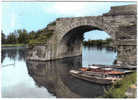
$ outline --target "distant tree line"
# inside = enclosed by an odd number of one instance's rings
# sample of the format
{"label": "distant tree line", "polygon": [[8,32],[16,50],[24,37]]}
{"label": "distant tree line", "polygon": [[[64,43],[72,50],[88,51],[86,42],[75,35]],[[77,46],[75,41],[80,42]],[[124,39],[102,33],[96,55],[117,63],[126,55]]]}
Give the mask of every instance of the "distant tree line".
{"label": "distant tree line", "polygon": [[47,34],[46,35],[42,33],[46,33],[46,29],[42,29],[37,31],[26,32],[28,31],[25,29],[19,29],[17,30],[16,30],[13,32],[7,35],[4,35],[6,34],[2,31],[1,33],[3,34],[1,34],[2,38],[1,37],[2,41],[2,44],[28,44],[33,41],[38,39],[39,38],[38,42],[40,40],[44,40],[44,39],[49,37],[51,35]]}
{"label": "distant tree line", "polygon": [[86,46],[104,46],[104,45],[108,46],[112,43],[112,39],[110,38],[105,39],[107,40],[100,40],[102,39],[98,40],[93,40],[83,41],[83,45]]}
{"label": "distant tree line", "polygon": [[2,39],[2,44],[14,44],[21,43],[25,44],[28,43],[29,37],[30,39],[30,34],[28,34],[28,33],[24,28],[23,30],[19,29],[20,30],[15,30],[15,31],[11,33],[6,36],[4,32],[3,34],[3,31],[1,32],[2,34],[1,33]]}

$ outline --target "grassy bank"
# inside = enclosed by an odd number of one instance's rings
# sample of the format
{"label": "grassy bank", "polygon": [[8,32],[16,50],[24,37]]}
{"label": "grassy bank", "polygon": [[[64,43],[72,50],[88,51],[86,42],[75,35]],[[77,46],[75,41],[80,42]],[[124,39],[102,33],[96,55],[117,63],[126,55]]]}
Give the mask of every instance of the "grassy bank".
{"label": "grassy bank", "polygon": [[114,84],[113,85],[108,91],[105,91],[105,96],[103,97],[108,98],[127,98],[127,95],[126,97],[125,93],[128,89],[130,86],[130,85],[135,84],[136,84],[136,75],[137,77],[136,72],[135,72],[131,74],[126,76],[126,77],[119,81]]}
{"label": "grassy bank", "polygon": [[2,44],[2,47],[14,47],[25,46],[25,44]]}

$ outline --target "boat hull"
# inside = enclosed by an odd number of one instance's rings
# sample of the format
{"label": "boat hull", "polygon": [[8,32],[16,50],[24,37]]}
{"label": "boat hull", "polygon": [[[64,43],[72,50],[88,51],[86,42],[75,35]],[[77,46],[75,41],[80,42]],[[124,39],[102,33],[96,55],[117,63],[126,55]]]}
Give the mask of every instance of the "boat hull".
{"label": "boat hull", "polygon": [[88,81],[94,83],[105,85],[112,84],[113,83],[112,80],[105,79],[101,78],[93,77],[95,76],[90,76],[83,74],[79,74],[71,73],[71,75],[77,78]]}

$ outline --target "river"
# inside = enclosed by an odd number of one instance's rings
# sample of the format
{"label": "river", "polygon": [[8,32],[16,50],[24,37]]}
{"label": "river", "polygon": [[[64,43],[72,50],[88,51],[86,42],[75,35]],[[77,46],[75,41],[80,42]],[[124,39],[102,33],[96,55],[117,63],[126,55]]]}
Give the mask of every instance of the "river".
{"label": "river", "polygon": [[91,64],[101,64],[112,65],[115,59],[116,59],[117,53],[114,51],[110,49],[105,48],[87,47],[83,47],[82,54],[82,56],[75,57],[71,58],[69,58],[53,61],[46,62],[34,61],[26,61],[25,56],[27,50],[23,47],[10,47],[6,48],[2,48],[2,58],[1,56],[2,64],[2,83],[1,81],[2,87],[1,85],[2,91],[2,97],[5,98],[93,98],[101,96],[104,94],[104,88],[105,90],[108,86],[99,85],[94,83],[90,83],[73,77],[69,74],[69,69],[74,69],[80,67],[86,67]]}

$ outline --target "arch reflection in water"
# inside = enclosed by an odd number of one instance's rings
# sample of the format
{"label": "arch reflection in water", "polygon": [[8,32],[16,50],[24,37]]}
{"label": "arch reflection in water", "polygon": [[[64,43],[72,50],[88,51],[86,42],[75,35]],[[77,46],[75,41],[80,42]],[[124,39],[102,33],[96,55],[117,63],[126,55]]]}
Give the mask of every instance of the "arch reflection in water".
{"label": "arch reflection in water", "polygon": [[89,82],[78,79],[75,78],[70,75],[69,72],[70,69],[74,69],[78,68],[82,66],[81,62],[82,58],[81,56],[77,56],[79,57],[68,58],[64,58],[66,59],[52,61],[46,62],[27,61],[27,66],[29,75],[33,78],[36,83],[36,85],[40,87],[44,87],[48,89],[48,91],[54,94],[58,98],[92,98],[96,97],[101,96],[104,94],[104,89],[108,86],[98,85],[100,84],[89,83]]}

